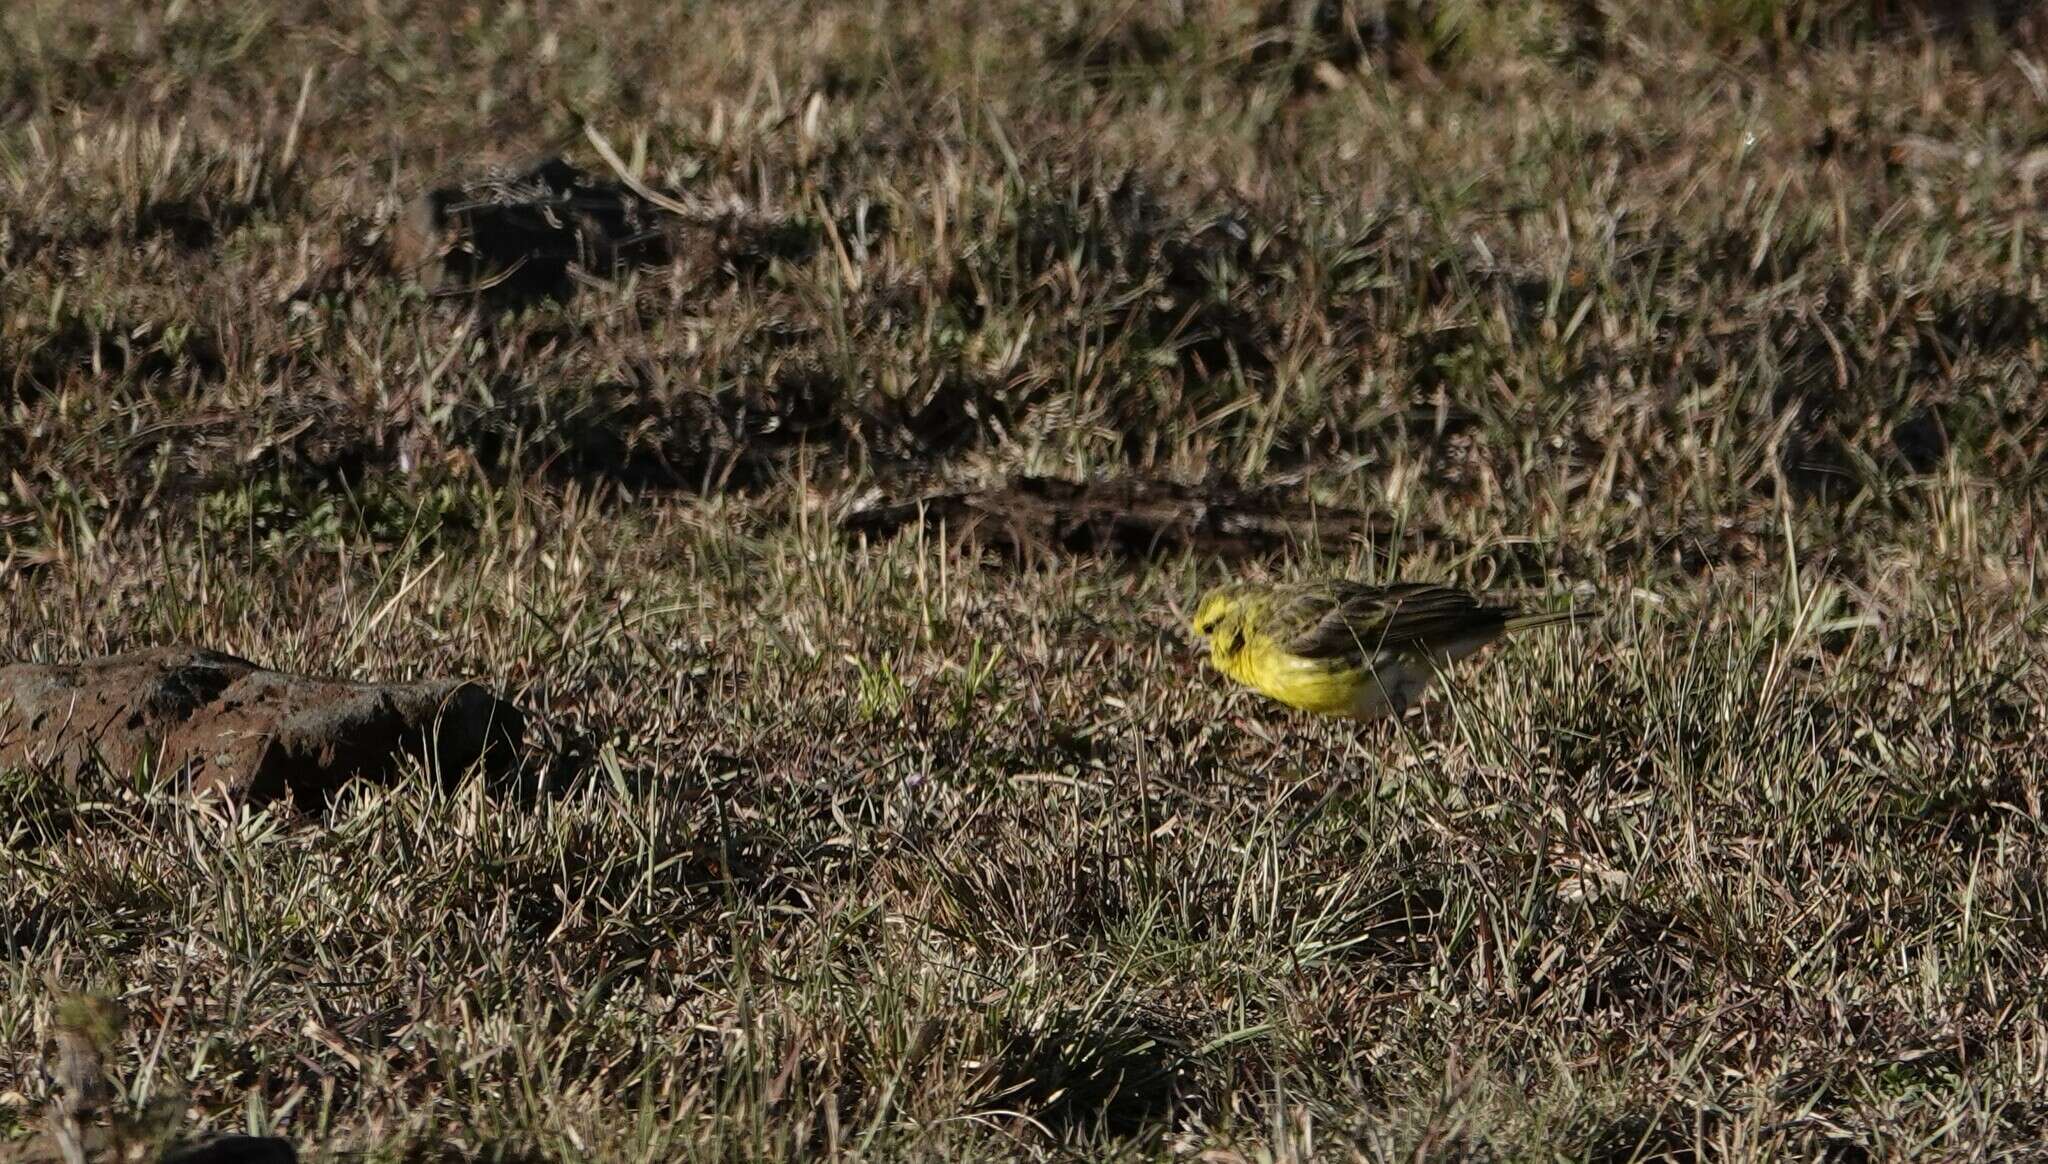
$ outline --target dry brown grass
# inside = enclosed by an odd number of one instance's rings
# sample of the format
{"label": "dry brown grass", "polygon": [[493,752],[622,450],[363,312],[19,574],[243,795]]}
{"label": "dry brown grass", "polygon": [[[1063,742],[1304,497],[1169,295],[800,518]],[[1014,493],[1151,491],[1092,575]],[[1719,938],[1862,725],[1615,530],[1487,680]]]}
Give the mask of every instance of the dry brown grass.
{"label": "dry brown grass", "polygon": [[[162,4],[26,0],[0,17],[0,658],[55,658],[169,641],[206,643],[285,668],[387,677],[496,675],[548,720],[540,756],[561,794],[533,805],[423,781],[351,794],[318,822],[190,804],[121,774],[75,789],[30,772],[0,778],[0,1135],[28,1129],[57,977],[123,995],[125,1104],[395,1159],[1135,1158],[1898,1158],[2026,1151],[2047,1127],[2040,542],[2048,28],[2023,6],[1759,2],[1316,5],[823,6]],[[1222,572],[1382,571],[1373,548],[1254,561],[1080,559],[1013,567],[914,531],[880,546],[840,536],[833,519],[860,492],[986,482],[1016,472],[1275,482],[1448,538],[1399,555],[1403,575],[1603,596],[1598,622],[1500,649],[1406,728],[1368,734],[1280,714],[1204,673],[1171,613]],[[391,239],[408,198],[436,180],[558,149],[599,170],[579,114],[650,180],[775,228],[570,297],[514,307],[422,292]]]}

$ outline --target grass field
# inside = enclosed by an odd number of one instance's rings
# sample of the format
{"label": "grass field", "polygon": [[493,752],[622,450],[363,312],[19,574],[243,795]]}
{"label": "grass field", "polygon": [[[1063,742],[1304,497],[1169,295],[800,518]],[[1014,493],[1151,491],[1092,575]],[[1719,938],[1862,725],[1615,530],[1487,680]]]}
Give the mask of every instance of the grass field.
{"label": "grass field", "polygon": [[[2048,690],[2038,558],[2048,424],[2048,22],[2028,4],[1760,0],[1315,3],[749,4],[15,0],[0,24],[0,661],[196,642],[295,670],[378,678],[486,676],[538,714],[532,763],[556,794],[530,802],[469,781],[353,790],[315,819],[184,800],[117,772],[77,785],[36,771],[0,774],[0,1144],[39,1126],[55,984],[121,996],[123,1106],[199,1127],[276,1132],[315,1158],[546,1160],[1979,1158],[2033,1152],[2048,1132]],[[1602,607],[1602,615],[1494,650],[1406,723],[1365,729],[1304,719],[1230,688],[1193,653],[1180,613],[1224,576],[1398,575]],[[1392,521],[1387,539],[1245,560],[1055,553],[1019,563],[918,529],[875,543],[837,527],[856,500],[1030,474],[1264,485]],[[398,231],[409,200],[436,183],[555,152],[602,174],[601,139],[637,177],[728,213],[708,251],[527,304],[422,289]]]}

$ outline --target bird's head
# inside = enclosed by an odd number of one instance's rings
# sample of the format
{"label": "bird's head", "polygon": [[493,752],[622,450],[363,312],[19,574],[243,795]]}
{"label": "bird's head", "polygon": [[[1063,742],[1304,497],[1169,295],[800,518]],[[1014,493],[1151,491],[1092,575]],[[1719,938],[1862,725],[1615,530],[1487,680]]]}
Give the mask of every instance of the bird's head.
{"label": "bird's head", "polygon": [[1245,646],[1252,588],[1239,584],[1218,587],[1204,594],[1190,625],[1194,633],[1207,643],[1212,654],[1219,656],[1234,655]]}

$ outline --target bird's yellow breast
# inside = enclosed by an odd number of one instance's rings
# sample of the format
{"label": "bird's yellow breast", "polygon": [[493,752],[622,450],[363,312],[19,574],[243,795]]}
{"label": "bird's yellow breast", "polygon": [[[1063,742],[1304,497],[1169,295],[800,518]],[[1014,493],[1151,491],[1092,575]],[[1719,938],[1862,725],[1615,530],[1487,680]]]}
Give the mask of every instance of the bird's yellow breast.
{"label": "bird's yellow breast", "polygon": [[1276,700],[1299,709],[1329,715],[1355,714],[1368,679],[1363,669],[1294,655],[1270,643],[1253,640],[1235,652],[1216,650],[1211,658],[1218,670]]}

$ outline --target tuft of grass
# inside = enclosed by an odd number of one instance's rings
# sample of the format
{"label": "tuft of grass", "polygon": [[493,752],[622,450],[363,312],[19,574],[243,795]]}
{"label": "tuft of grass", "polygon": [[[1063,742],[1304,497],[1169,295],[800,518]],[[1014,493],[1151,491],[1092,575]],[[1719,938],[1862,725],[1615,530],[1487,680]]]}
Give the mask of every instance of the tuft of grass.
{"label": "tuft of grass", "polygon": [[[182,641],[317,673],[489,676],[536,712],[535,801],[421,779],[350,791],[321,819],[176,800],[136,773],[0,772],[0,1150],[36,1131],[58,980],[117,999],[115,1114],[292,1138],[311,1158],[556,1160],[1896,1157],[2024,1150],[2042,1137],[2043,976],[2041,471],[2048,444],[2038,212],[2048,28],[2028,5],[1480,2],[629,6],[600,20],[543,6],[281,4],[260,12],[30,0],[0,17],[0,658],[50,659]],[[1223,575],[1342,572],[1600,599],[1603,615],[1462,666],[1420,716],[1377,732],[1296,718],[1229,688],[1192,654],[1176,612]],[[1387,519],[1398,546],[1307,547],[1257,560],[979,555],[917,522],[879,545],[838,535],[835,517],[863,497],[974,488],[1022,475],[1236,481]],[[552,153],[608,179],[598,140],[645,183],[712,209],[659,264],[569,276],[538,302],[426,289],[399,234],[417,193]]]}

